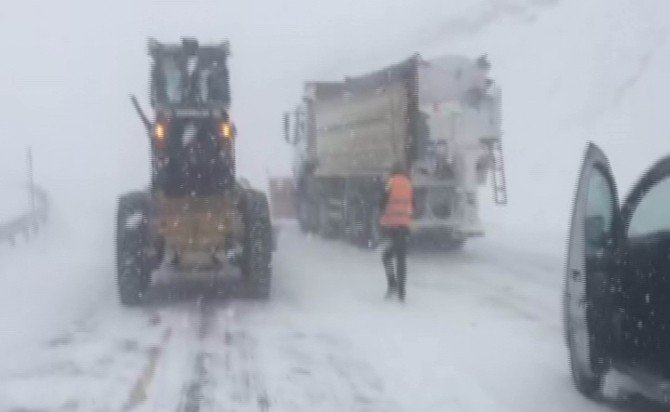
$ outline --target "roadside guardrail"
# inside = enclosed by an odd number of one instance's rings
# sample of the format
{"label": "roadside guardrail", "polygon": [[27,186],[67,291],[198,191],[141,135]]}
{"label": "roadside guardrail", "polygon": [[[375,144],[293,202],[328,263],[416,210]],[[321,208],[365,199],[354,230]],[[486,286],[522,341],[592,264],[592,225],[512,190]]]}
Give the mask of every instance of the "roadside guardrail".
{"label": "roadside guardrail", "polygon": [[29,186],[27,190],[32,191],[31,196],[31,210],[28,211],[8,221],[0,222],[0,243],[7,242],[12,245],[15,245],[17,237],[22,236],[27,239],[38,232],[40,227],[47,221],[49,209],[49,198],[44,190],[36,186]]}

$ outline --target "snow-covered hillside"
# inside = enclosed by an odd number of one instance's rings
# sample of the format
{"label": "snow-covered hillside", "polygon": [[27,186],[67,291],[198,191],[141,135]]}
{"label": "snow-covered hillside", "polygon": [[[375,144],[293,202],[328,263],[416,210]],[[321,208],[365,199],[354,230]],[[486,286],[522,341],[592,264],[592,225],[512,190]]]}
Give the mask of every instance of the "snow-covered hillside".
{"label": "snow-covered hillside", "polygon": [[567,218],[578,167],[586,141],[592,140],[602,146],[610,157],[621,190],[625,192],[647,166],[670,151],[664,106],[670,89],[670,78],[664,75],[670,68],[670,24],[665,17],[670,11],[670,4],[662,1],[641,2],[620,0],[588,2],[566,0],[558,2],[529,2],[523,11],[503,13],[473,37],[461,37],[454,42],[436,41],[427,49],[431,52],[445,52],[454,47],[460,52],[487,51],[494,63],[494,75],[504,89],[504,141],[511,202],[508,210],[495,217],[503,224],[517,223],[517,227],[566,232]]}

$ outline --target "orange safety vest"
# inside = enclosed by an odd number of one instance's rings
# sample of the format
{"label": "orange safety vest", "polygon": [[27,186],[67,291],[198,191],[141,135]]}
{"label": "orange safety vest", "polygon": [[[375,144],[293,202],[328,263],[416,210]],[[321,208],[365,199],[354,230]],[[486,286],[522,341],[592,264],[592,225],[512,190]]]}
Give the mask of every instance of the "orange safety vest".
{"label": "orange safety vest", "polygon": [[397,174],[390,177],[387,185],[388,199],[385,209],[380,222],[383,227],[392,228],[403,227],[407,228],[411,226],[413,207],[412,203],[413,197],[413,189],[410,181],[405,175]]}

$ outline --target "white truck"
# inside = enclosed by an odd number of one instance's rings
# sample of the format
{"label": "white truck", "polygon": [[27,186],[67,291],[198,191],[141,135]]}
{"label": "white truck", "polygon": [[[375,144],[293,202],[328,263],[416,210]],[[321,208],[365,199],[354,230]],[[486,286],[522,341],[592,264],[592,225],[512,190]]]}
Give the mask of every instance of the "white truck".
{"label": "white truck", "polygon": [[297,217],[302,230],[332,237],[339,236],[363,246],[374,246],[379,240],[379,201],[392,165],[399,161],[409,169],[415,190],[413,237],[429,236],[452,247],[461,247],[468,237],[484,235],[478,210],[477,187],[486,183],[487,175],[492,172],[495,203],[505,204],[507,200],[501,144],[501,92],[488,75],[490,64],[485,55],[475,59],[459,56],[447,56],[425,61],[417,54],[406,60],[360,77],[347,77],[341,82],[305,82],[302,101],[294,110],[284,115],[284,137],[295,149],[293,176],[295,181]]}

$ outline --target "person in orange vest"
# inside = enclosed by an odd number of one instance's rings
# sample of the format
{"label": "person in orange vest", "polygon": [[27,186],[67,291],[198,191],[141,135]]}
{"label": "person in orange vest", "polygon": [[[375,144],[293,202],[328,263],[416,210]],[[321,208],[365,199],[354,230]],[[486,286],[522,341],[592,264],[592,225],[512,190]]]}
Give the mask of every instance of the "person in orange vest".
{"label": "person in orange vest", "polygon": [[[382,200],[381,208],[383,212],[380,221],[383,233],[389,243],[382,255],[382,260],[388,283],[387,299],[397,294],[400,301],[405,301],[407,238],[412,224],[413,202],[413,188],[404,164],[396,163],[393,167]],[[392,263],[395,257],[395,265]]]}

